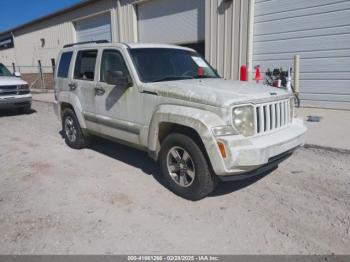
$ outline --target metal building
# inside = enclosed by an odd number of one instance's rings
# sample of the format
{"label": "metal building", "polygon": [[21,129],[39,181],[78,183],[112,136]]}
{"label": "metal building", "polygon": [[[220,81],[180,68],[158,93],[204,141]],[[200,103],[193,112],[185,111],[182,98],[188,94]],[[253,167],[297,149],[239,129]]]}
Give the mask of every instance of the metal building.
{"label": "metal building", "polygon": [[[21,72],[26,80],[34,84],[38,77],[38,64],[42,66],[41,78],[51,79],[58,52],[67,43],[103,39],[117,42],[143,42],[168,43],[189,46],[202,53],[224,78],[239,79],[239,69],[242,64],[247,64],[252,79],[254,65],[260,64],[262,69],[292,66],[293,56],[298,53],[301,57],[300,80],[302,103],[306,105],[325,107],[350,109],[350,62],[348,58],[350,49],[350,0],[297,0],[293,1],[283,0],[89,0],[9,30],[0,34],[0,62]],[[53,85],[46,81],[47,88]]]}

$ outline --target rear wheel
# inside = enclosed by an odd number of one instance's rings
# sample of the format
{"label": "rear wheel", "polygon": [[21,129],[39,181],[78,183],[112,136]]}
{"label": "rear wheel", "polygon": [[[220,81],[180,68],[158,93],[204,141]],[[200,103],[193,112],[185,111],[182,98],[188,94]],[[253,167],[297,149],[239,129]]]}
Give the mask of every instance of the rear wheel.
{"label": "rear wheel", "polygon": [[83,134],[83,133],[77,118],[73,110],[69,108],[68,108],[63,111],[62,118],[62,123],[63,133],[65,140],[66,144],[72,148],[77,149],[81,149],[88,146],[89,142],[89,137]]}
{"label": "rear wheel", "polygon": [[182,134],[173,133],[167,136],[163,141],[160,153],[160,163],[162,174],[170,188],[174,193],[184,198],[191,200],[198,200],[204,198],[214,190],[217,184],[217,177],[213,175],[206,159],[202,151],[192,138]]}

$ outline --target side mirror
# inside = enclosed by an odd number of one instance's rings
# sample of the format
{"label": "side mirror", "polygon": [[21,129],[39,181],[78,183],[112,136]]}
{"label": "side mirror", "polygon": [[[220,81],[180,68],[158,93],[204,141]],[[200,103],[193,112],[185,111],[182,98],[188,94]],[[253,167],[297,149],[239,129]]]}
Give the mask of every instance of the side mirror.
{"label": "side mirror", "polygon": [[21,77],[21,73],[16,71],[15,73],[14,71],[14,76],[17,77]]}
{"label": "side mirror", "polygon": [[106,83],[112,85],[123,88],[126,88],[130,86],[130,83],[129,78],[124,76],[122,71],[107,71],[106,78]]}

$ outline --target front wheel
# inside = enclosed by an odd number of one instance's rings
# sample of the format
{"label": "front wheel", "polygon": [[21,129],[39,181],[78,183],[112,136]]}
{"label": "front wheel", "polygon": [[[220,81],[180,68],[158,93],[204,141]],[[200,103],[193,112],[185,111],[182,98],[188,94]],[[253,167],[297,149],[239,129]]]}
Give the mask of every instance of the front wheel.
{"label": "front wheel", "polygon": [[217,177],[213,175],[205,156],[202,151],[192,138],[182,134],[174,133],[167,136],[162,143],[160,154],[160,163],[162,174],[170,188],[174,193],[184,198],[191,200],[198,200],[203,198],[210,194],[215,188],[217,184]]}

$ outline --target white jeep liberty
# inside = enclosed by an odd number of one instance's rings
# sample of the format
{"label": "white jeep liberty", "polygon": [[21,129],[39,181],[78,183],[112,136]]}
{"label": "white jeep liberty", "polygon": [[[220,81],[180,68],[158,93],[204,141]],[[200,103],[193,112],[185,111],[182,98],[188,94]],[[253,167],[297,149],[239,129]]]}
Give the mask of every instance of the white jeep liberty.
{"label": "white jeep liberty", "polygon": [[170,189],[177,194],[187,199],[196,200],[203,198],[212,192],[220,179],[224,181],[240,179],[253,176],[274,168],[285,159],[299,146],[303,144],[306,130],[302,120],[294,118],[292,95],[284,90],[246,82],[223,80],[202,57],[192,49],[169,45],[108,43],[101,41],[92,43],[73,44],[65,46],[59,55],[59,66],[55,76],[55,111],[62,121],[62,127],[66,143],[73,148],[79,149],[88,145],[90,135],[103,136],[135,147],[147,151],[152,158],[160,163],[161,171]]}

